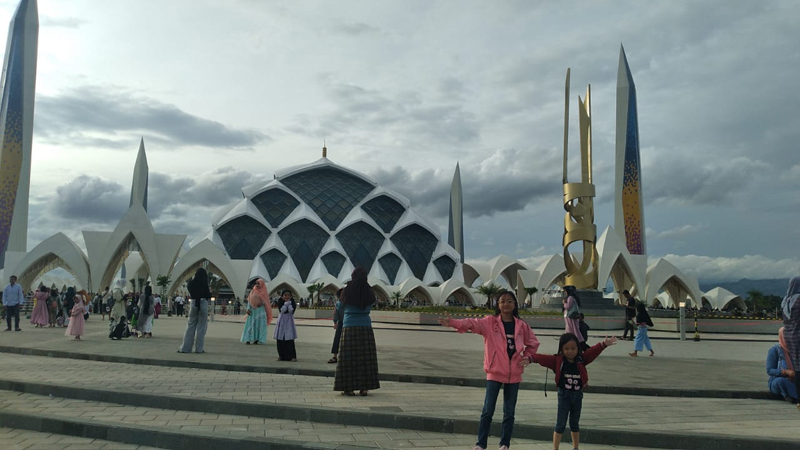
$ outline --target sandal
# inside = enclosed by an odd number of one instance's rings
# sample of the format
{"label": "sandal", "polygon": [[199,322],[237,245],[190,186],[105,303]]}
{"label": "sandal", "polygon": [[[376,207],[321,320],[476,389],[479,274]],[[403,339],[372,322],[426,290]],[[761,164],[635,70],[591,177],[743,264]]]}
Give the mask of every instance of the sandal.
{"label": "sandal", "polygon": [[355,396],[355,395],[354,391],[343,391],[342,390],[341,395],[346,396]]}
{"label": "sandal", "polygon": [[361,390],[359,393],[360,396],[366,396],[368,395],[368,391],[366,390]]}
{"label": "sandal", "polygon": [[338,360],[335,356],[327,361],[327,363],[331,364],[338,363]]}

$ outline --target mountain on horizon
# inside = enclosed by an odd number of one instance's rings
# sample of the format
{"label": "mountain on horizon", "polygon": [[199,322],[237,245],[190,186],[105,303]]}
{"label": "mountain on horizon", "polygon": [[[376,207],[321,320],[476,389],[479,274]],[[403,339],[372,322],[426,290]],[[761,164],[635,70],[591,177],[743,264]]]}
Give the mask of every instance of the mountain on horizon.
{"label": "mountain on horizon", "polygon": [[757,290],[766,295],[775,295],[781,297],[785,296],[789,282],[789,278],[781,279],[766,279],[752,280],[744,278],[738,281],[724,281],[718,282],[704,281],[700,282],[700,288],[702,292],[706,292],[716,287],[721,287],[745,299],[747,298],[747,292],[751,290]]}

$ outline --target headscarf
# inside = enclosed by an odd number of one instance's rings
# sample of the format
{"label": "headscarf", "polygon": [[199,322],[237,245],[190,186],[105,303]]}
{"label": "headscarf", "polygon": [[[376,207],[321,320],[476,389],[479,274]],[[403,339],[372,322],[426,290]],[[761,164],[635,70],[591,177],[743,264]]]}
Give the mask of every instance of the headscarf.
{"label": "headscarf", "polygon": [[144,315],[149,315],[148,313],[153,302],[152,297],[152,287],[148,285],[145,289],[144,293],[142,294],[144,298],[142,302],[142,310],[140,313]]}
{"label": "headscarf", "polygon": [[568,297],[570,296],[574,298],[576,302],[580,308],[581,304],[577,291],[576,287],[571,285],[567,285],[563,287]]}
{"label": "headscarf", "polygon": [[794,370],[791,358],[790,358],[787,345],[785,340],[784,333],[784,327],[779,328],[779,340],[780,346],[784,353],[784,358],[786,362],[788,370]]}
{"label": "headscarf", "polygon": [[636,322],[639,324],[643,323],[647,325],[652,327],[654,325],[651,319],[644,303],[637,304],[637,309]]}
{"label": "headscarf", "polygon": [[64,301],[64,305],[69,311],[74,306],[74,302],[76,294],[75,291],[74,287],[69,287],[65,295]]}
{"label": "headscarf", "polygon": [[800,295],[800,276],[796,276],[791,279],[788,288],[787,293],[782,302],[783,316],[785,320],[791,319],[791,310]]}
{"label": "headscarf", "polygon": [[343,301],[345,305],[353,305],[360,309],[364,309],[368,306],[374,304],[376,300],[374,293],[367,280],[367,273],[364,268],[359,266],[354,269],[351,276],[351,280],[344,289],[343,296]]}
{"label": "headscarf", "polygon": [[254,308],[265,306],[267,317],[267,323],[269,324],[272,319],[272,309],[269,300],[269,295],[264,280],[258,277],[255,281],[254,285],[249,294],[247,300],[249,305]]}

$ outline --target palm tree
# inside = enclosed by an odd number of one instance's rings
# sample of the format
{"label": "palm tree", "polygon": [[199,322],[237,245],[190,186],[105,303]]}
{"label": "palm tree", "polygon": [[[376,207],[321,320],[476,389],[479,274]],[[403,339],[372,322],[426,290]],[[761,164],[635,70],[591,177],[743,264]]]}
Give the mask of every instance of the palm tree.
{"label": "palm tree", "polygon": [[403,297],[401,292],[399,291],[395,291],[391,294],[391,298],[394,303],[395,306],[399,306],[399,302],[401,301]]}
{"label": "palm tree", "polygon": [[477,292],[482,295],[487,295],[487,300],[486,307],[487,309],[491,308],[492,304],[491,299],[496,295],[503,290],[501,286],[498,285],[493,282],[489,282],[478,287]]}
{"label": "palm tree", "polygon": [[321,292],[324,286],[324,283],[320,282],[316,282],[318,283],[313,283],[309,285],[308,286],[308,290],[311,295],[311,303],[313,306],[314,302],[314,295],[316,292],[317,296],[317,302],[319,302]]}
{"label": "palm tree", "polygon": [[537,291],[538,293],[538,288],[534,287],[524,287],[524,289],[527,295],[530,297],[531,301],[531,305],[533,308],[533,296]]}
{"label": "palm tree", "polygon": [[169,284],[171,281],[171,274],[166,275],[168,276],[159,275],[157,276],[156,281],[156,285],[160,287],[162,296],[166,295],[166,289]]}

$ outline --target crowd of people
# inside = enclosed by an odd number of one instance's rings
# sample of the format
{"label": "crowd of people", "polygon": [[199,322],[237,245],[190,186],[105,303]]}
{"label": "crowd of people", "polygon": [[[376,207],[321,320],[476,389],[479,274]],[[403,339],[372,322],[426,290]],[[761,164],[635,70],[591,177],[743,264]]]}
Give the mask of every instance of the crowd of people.
{"label": "crowd of people", "polygon": [[[565,331],[559,338],[558,351],[553,355],[538,354],[539,342],[530,326],[519,317],[519,305],[513,291],[501,292],[494,303],[495,313],[482,319],[452,319],[449,313],[438,322],[463,334],[467,331],[484,336],[484,369],[487,381],[485,399],[479,422],[477,442],[473,450],[486,450],[497,397],[503,391],[503,414],[499,449],[506,450],[511,442],[517,398],[525,367],[535,363],[554,371],[558,394],[558,405],[553,436],[554,448],[558,448],[568,423],[574,448],[578,449],[583,392],[588,382],[587,366],[598,357],[603,350],[616,343],[616,337],[607,337],[591,347],[588,343],[588,326],[585,322],[578,290],[573,286],[565,286],[563,304]],[[161,300],[148,285],[141,294],[123,293],[126,281],[118,280],[113,289],[107,288],[92,299],[88,293],[69,288],[63,293],[42,286],[31,295],[34,303],[30,321],[36,328],[66,326],[65,335],[81,340],[90,312],[110,315],[110,337],[120,339],[125,334],[147,338],[152,337],[153,321],[161,311]],[[346,396],[368,396],[369,392],[380,388],[377,351],[370,313],[377,300],[367,280],[367,271],[357,266],[346,286],[337,292],[333,321],[335,330],[329,363],[336,365],[333,389]],[[258,277],[253,282],[245,304],[245,320],[240,341],[248,345],[266,345],[274,307],[279,312],[272,336],[276,343],[278,361],[298,361],[295,340],[299,337],[293,316],[299,305],[289,290],[283,290],[275,300],[271,299],[264,280]],[[766,367],[769,391],[791,402],[799,404],[800,380],[795,371],[800,359],[800,277],[793,277],[782,303],[783,327],[779,330],[778,341],[767,352]],[[179,295],[169,301],[169,312],[182,317],[184,301],[190,304],[186,329],[179,353],[203,353],[211,294],[206,271],[200,267],[187,285],[189,300]],[[628,291],[624,291],[625,329],[621,340],[634,340],[633,358],[646,348],[654,356],[647,330],[654,325],[643,302],[638,302]],[[2,297],[8,330],[20,331],[20,307],[26,300],[15,276],[11,276]]]}

